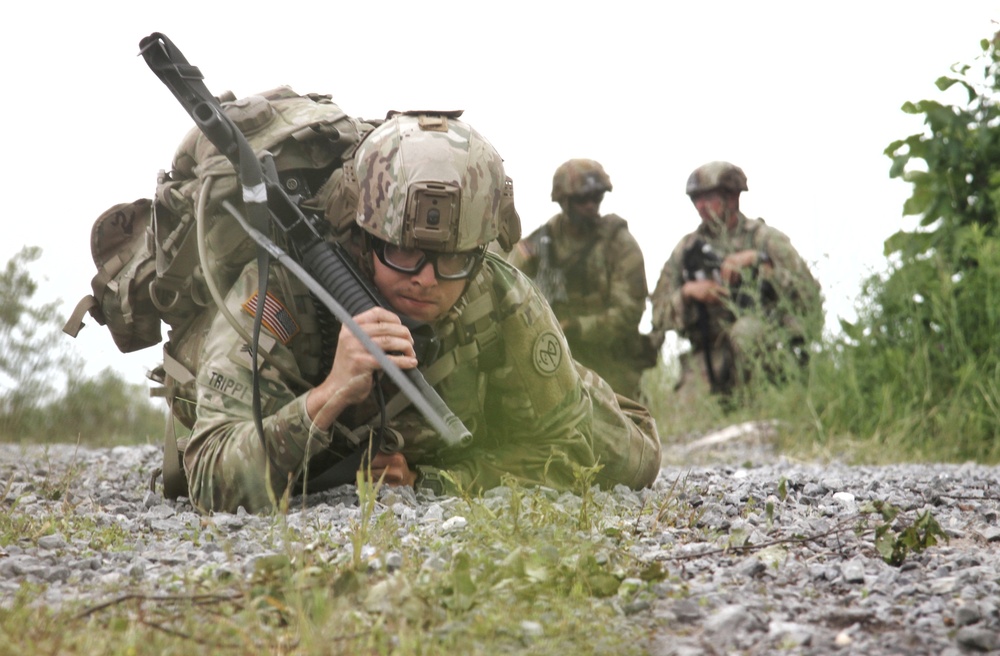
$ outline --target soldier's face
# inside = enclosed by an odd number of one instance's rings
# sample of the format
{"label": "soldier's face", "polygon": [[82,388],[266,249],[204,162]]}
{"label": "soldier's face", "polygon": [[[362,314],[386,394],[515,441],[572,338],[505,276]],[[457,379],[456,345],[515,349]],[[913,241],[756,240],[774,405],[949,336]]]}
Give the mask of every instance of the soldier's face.
{"label": "soldier's face", "polygon": [[430,323],[436,321],[451,309],[461,296],[466,286],[466,280],[438,280],[435,275],[434,268],[429,261],[416,273],[403,273],[387,267],[373,253],[374,275],[375,285],[394,310],[416,320]]}
{"label": "soldier's face", "polygon": [[731,227],[735,221],[737,208],[732,201],[736,198],[731,194],[716,189],[691,196],[692,202],[698,212],[703,224],[715,228],[725,226]]}
{"label": "soldier's face", "polygon": [[568,206],[567,213],[571,221],[588,224],[596,222],[600,217],[600,205],[603,199],[604,192],[593,192],[588,194],[570,196],[568,200]]}

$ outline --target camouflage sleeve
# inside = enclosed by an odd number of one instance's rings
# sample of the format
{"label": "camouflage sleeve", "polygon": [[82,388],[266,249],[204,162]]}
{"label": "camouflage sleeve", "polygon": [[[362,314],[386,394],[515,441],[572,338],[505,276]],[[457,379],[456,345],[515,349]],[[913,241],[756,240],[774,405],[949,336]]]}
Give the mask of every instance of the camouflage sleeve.
{"label": "camouflage sleeve", "polygon": [[662,268],[655,288],[651,296],[653,333],[662,335],[669,331],[675,331],[683,335],[697,320],[696,311],[692,304],[686,304],[682,298],[683,274],[682,263],[688,237],[684,237],[678,244]]}
{"label": "camouflage sleeve", "polygon": [[[311,432],[311,423],[305,410],[305,395],[294,393],[273,365],[260,361],[260,382],[264,433],[263,444],[253,420],[252,403],[252,372],[248,347],[222,314],[218,313],[207,335],[197,374],[197,418],[183,456],[192,503],[204,512],[219,511],[234,512],[240,505],[253,513],[270,507],[268,480],[276,498],[281,496],[290,480],[297,476],[309,454],[315,454],[330,443],[330,433]],[[260,351],[266,351],[286,370],[299,373],[294,357],[284,342],[294,337],[297,327],[272,275],[267,297],[273,330],[261,329]],[[253,316],[250,312],[257,295],[257,266],[253,263],[246,267],[226,298],[227,308],[248,333],[252,333]]]}
{"label": "camouflage sleeve", "polygon": [[516,243],[507,257],[507,261],[515,267],[527,274],[530,278],[534,278],[537,274],[539,266],[538,256],[538,237],[541,227],[527,237],[523,238]]}
{"label": "camouflage sleeve", "polygon": [[808,265],[792,245],[789,238],[780,230],[764,225],[755,234],[755,246],[768,255],[773,265],[768,280],[775,289],[780,299],[788,304],[787,311],[805,318],[811,331],[817,329],[816,322],[822,323],[822,298],[820,285],[813,276]]}
{"label": "camouflage sleeve", "polygon": [[590,315],[579,316],[580,338],[585,343],[606,345],[611,340],[624,339],[637,334],[638,326],[644,311],[648,292],[643,255],[639,244],[627,229],[623,227],[615,232],[612,238],[606,245],[607,251],[606,256],[612,264],[609,285],[609,296],[604,311]]}
{"label": "camouflage sleeve", "polygon": [[[499,485],[505,477],[527,484],[539,484],[561,489],[573,488],[585,471],[599,463],[603,452],[597,439],[611,440],[623,444],[631,444],[632,436],[625,426],[626,418],[609,387],[596,375],[591,377],[591,383],[606,386],[601,398],[583,376],[584,371],[571,359],[566,341],[551,310],[527,279],[509,267],[497,269],[497,289],[502,295],[499,314],[504,345],[504,364],[486,374],[484,407],[488,432],[484,444],[448,464],[445,470],[462,488],[484,489]],[[596,405],[606,404],[609,396],[612,403],[601,409],[622,418],[617,430],[597,437]],[[649,483],[648,474],[620,473],[618,482],[639,487]],[[636,438],[647,447],[652,439],[647,435]],[[615,471],[629,469],[614,462]],[[656,457],[656,472],[660,468]]]}

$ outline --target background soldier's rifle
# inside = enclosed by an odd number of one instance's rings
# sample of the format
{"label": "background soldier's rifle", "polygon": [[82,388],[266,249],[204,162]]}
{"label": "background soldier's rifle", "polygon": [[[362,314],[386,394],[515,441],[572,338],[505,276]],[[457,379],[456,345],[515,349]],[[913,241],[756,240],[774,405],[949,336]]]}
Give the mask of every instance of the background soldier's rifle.
{"label": "background soldier's rifle", "polygon": [[[713,280],[721,285],[721,270],[722,260],[706,241],[698,240],[685,250],[682,257],[683,277],[684,281]],[[711,351],[713,346],[712,341],[708,308],[705,303],[697,301],[698,329],[701,334],[703,355],[712,392],[720,391],[720,381],[718,381],[713,367]]]}
{"label": "background soldier's rifle", "polygon": [[[683,281],[705,280],[710,279],[722,285],[721,271],[723,259],[707,242],[698,239],[685,250],[682,257]],[[752,267],[750,278],[759,282],[756,294],[747,293],[742,280],[729,288],[729,308],[735,308],[739,310],[751,310],[766,301],[776,298],[775,291],[771,283],[765,280],[759,280],[759,267]],[[708,307],[702,302],[697,302],[699,332],[702,337],[704,357],[710,383],[713,391],[721,391],[727,381],[719,380],[712,366],[711,350],[713,345]]]}
{"label": "background soldier's rifle", "polygon": [[552,238],[547,225],[542,228],[539,240],[539,264],[536,279],[536,283],[542,293],[550,304],[567,302],[566,279],[564,270],[554,264],[552,252]]}

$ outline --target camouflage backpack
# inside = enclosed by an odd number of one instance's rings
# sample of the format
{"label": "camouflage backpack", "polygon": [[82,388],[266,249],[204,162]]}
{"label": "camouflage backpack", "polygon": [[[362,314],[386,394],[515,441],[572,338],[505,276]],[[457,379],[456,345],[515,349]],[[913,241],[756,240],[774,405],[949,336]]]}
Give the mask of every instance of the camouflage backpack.
{"label": "camouflage backpack", "polygon": [[[225,199],[241,208],[238,177],[230,161],[195,127],[183,139],[174,156],[171,172],[159,172],[154,198],[116,204],[97,217],[91,233],[91,252],[98,271],[91,281],[92,293],[82,298],[62,330],[75,337],[84,324],[83,317],[88,313],[101,325],[107,326],[118,349],[126,354],[161,343],[163,322],[169,326],[163,366],[149,376],[166,387],[162,392],[177,419],[188,428],[194,423],[193,411],[173,403],[174,397],[193,398],[194,375],[206,327],[215,313],[213,290],[224,296],[244,266],[256,256],[256,245],[235,219],[220,206]],[[353,151],[354,147],[374,125],[347,116],[327,95],[301,95],[284,86],[238,100],[228,93],[219,99],[225,112],[242,131],[256,153],[270,152],[286,192],[297,200],[309,199]]]}

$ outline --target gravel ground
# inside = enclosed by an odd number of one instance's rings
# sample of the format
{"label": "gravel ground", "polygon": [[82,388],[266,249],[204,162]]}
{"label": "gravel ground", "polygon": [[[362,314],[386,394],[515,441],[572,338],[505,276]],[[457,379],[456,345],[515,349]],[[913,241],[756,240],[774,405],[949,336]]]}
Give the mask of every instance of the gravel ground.
{"label": "gravel ground", "polygon": [[[975,465],[907,465],[867,467],[792,462],[770,450],[766,425],[738,426],[665,451],[663,470],[653,490],[637,493],[620,488],[603,497],[603,512],[616,513],[645,504],[682,503],[699,514],[694,528],[677,529],[651,521],[633,551],[636,558],[659,563],[671,575],[649,595],[621,605],[622,615],[642,626],[650,640],[644,649],[653,655],[781,654],[935,654],[1000,653],[1000,530],[997,526],[1000,468]],[[255,559],[279,549],[270,519],[242,513],[200,517],[186,501],[168,502],[147,487],[149,474],[161,461],[158,447],[80,448],[62,445],[45,448],[0,444],[0,511],[16,522],[18,516],[71,512],[92,520],[93,531],[124,530],[134,547],[128,551],[102,550],[88,534],[25,536],[0,547],[0,609],[10,603],[23,581],[44,585],[44,602],[56,605],[70,599],[101,602],[95,591],[123,584],[175,580],[178,573],[221,568],[247,576]],[[902,511],[892,526],[898,532],[928,509],[950,539],[918,553],[909,553],[900,567],[886,564],[876,550],[873,532],[858,534],[853,530],[869,501],[888,502]],[[460,530],[463,521],[458,500],[397,493],[384,500],[382,510],[396,513],[399,523],[418,536]],[[305,533],[318,523],[345,531],[358,503],[348,487],[315,496],[306,511],[292,510],[288,522]],[[193,542],[185,537],[207,521],[233,538],[225,550],[212,541]],[[723,549],[740,535],[744,550]],[[486,500],[502,504],[503,494]]]}

